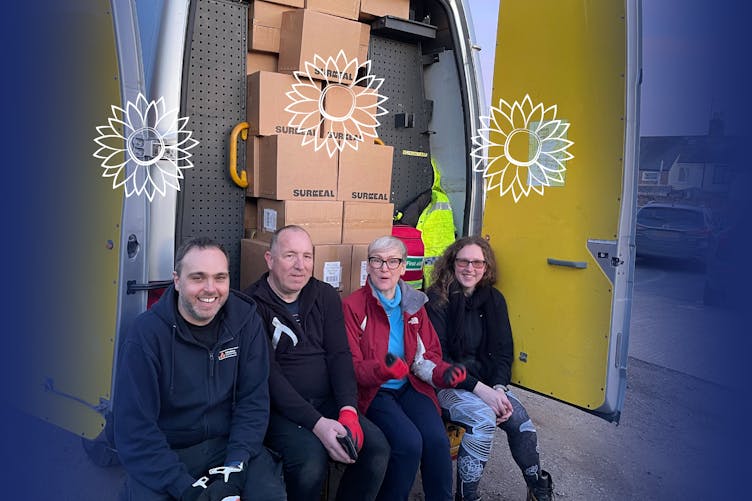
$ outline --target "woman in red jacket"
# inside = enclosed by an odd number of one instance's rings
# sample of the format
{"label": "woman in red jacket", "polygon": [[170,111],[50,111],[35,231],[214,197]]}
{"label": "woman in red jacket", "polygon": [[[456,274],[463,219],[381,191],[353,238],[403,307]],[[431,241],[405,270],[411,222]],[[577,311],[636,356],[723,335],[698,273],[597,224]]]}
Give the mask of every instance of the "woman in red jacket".
{"label": "woman in red jacket", "polygon": [[346,330],[353,357],[359,393],[358,403],[360,411],[381,428],[392,449],[386,474],[377,499],[387,501],[407,500],[420,464],[426,501],[449,501],[452,497],[451,461],[448,441],[434,389],[454,387],[465,378],[464,367],[443,362],[439,340],[423,306],[428,298],[403,282],[400,277],[405,273],[407,253],[403,242],[395,237],[385,236],[374,240],[368,247],[368,279],[366,284],[343,301]]}

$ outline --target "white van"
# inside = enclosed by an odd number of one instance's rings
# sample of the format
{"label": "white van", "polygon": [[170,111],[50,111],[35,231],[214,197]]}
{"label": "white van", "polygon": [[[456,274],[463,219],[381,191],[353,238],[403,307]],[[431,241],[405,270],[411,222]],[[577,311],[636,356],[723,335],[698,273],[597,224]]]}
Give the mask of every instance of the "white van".
{"label": "white van", "polygon": [[[391,202],[401,207],[432,186],[432,160],[438,166],[453,209],[457,234],[487,234],[500,259],[500,287],[508,300],[515,341],[514,384],[576,406],[614,422],[618,421],[624,399],[634,256],[634,224],[640,67],[639,48],[639,4],[638,0],[588,2],[507,0],[500,5],[492,104],[482,98],[478,51],[493,49],[477,45],[467,0],[410,0],[406,16],[369,17],[370,35],[367,52],[372,75],[384,80],[379,92],[388,98],[377,136],[394,149]],[[175,246],[188,236],[205,234],[223,243],[230,252],[232,284],[237,287],[246,193],[230,174],[231,131],[246,118],[246,67],[249,2],[226,0],[112,0],[108,9],[93,0],[79,1],[74,7],[63,1],[53,9],[87,40],[85,62],[80,52],[63,54],[81,74],[75,96],[88,104],[65,125],[95,139],[107,135],[108,127],[123,127],[112,116],[129,117],[130,132],[119,151],[107,157],[94,142],[86,140],[92,150],[59,157],[85,189],[74,200],[88,221],[58,221],[75,228],[77,249],[66,278],[78,286],[71,290],[70,315],[60,319],[55,339],[46,332],[36,345],[39,363],[29,365],[19,377],[28,410],[78,435],[90,438],[99,435],[115,396],[112,392],[117,348],[133,319],[147,308],[150,293],[171,281]],[[244,165],[245,144],[238,143],[238,165]],[[170,113],[187,121],[156,120]],[[181,130],[177,136],[167,135],[170,127]]]}

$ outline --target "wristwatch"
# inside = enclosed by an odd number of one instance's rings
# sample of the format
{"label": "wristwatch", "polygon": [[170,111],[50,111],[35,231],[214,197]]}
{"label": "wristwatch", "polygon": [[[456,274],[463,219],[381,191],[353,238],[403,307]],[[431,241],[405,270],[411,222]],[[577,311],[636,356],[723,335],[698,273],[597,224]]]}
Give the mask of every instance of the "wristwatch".
{"label": "wristwatch", "polygon": [[509,388],[505,385],[501,384],[497,384],[493,386],[494,391],[495,390],[503,390],[506,394],[509,390]]}

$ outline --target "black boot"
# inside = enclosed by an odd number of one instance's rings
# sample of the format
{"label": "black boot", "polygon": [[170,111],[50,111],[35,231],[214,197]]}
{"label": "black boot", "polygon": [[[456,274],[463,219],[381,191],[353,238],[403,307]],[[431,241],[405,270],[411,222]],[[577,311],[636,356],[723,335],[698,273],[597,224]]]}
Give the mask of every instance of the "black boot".
{"label": "black boot", "polygon": [[528,484],[528,490],[527,501],[549,501],[554,499],[553,482],[549,473],[543,470],[541,470],[537,481]]}

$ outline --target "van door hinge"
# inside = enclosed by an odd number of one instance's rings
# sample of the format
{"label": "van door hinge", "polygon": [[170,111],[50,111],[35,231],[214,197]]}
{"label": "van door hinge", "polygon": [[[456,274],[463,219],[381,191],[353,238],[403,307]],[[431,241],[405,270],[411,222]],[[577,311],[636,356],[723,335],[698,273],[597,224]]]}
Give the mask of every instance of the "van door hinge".
{"label": "van door hinge", "polygon": [[615,278],[617,267],[625,262],[617,255],[617,240],[603,240],[589,239],[587,243],[587,247],[593,257],[600,268],[613,285]]}

